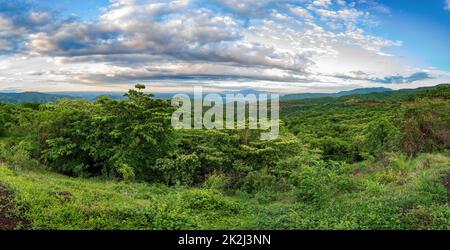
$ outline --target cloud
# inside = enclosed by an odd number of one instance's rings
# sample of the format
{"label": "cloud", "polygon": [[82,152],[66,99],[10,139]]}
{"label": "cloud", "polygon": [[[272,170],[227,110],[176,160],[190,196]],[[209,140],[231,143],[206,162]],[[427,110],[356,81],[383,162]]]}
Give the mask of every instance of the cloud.
{"label": "cloud", "polygon": [[[0,52],[7,53],[20,52],[25,46],[28,36],[28,35],[40,32],[47,32],[55,27],[57,18],[54,12],[32,5],[31,2],[27,1],[15,0],[17,1],[0,1]],[[62,23],[68,19],[59,21]]]}
{"label": "cloud", "polygon": [[389,76],[382,78],[378,78],[370,79],[370,81],[380,83],[394,84],[395,83],[411,83],[417,81],[431,79],[433,78],[429,73],[425,72],[417,72],[406,77],[398,75],[393,76]]}
{"label": "cloud", "polygon": [[390,14],[391,12],[390,8],[387,6],[379,2],[379,0],[359,0],[359,4],[360,4],[367,7],[370,10],[377,13],[384,14]]}
{"label": "cloud", "polygon": [[275,46],[269,46],[255,42],[249,42],[242,39],[243,28],[235,18],[230,16],[216,13],[208,9],[183,9],[190,4],[186,2],[179,3],[165,2],[140,5],[133,2],[117,2],[101,16],[100,22],[95,24],[77,23],[70,23],[62,25],[56,30],[46,33],[39,33],[32,36],[29,43],[29,50],[42,54],[67,57],[84,56],[86,60],[90,60],[89,56],[104,56],[105,61],[107,56],[115,55],[149,54],[158,55],[168,60],[204,61],[230,63],[238,65],[282,68],[282,69],[303,71],[305,65],[309,60],[300,53],[292,53],[279,49]]}
{"label": "cloud", "polygon": [[356,70],[358,71],[353,71],[345,73],[336,73],[329,76],[334,77],[341,79],[349,80],[364,81],[368,81],[376,83],[389,84],[407,84],[419,81],[434,79],[434,76],[427,72],[416,72],[411,74],[407,76],[398,75],[392,75],[381,77],[373,77],[370,73],[360,70]]}
{"label": "cloud", "polygon": [[355,20],[362,16],[364,16],[364,13],[359,11],[355,9],[344,9],[336,11],[324,9],[315,9],[316,12],[323,18],[329,18],[333,19],[350,21],[351,20]]}
{"label": "cloud", "polygon": [[[402,46],[402,42],[371,35],[367,24],[375,17],[365,9],[359,9],[355,1],[333,0],[250,0],[246,1],[228,0],[111,0],[109,5],[103,8],[101,15],[89,21],[63,17],[51,10],[37,7],[26,1],[0,2],[0,53],[8,55],[0,58],[2,84],[10,86],[34,86],[44,82],[53,88],[57,86],[105,86],[131,84],[136,81],[163,82],[181,86],[196,81],[200,84],[219,86],[221,82],[227,86],[234,82],[248,86],[260,85],[269,88],[303,88],[308,85],[335,88],[357,84],[396,84],[412,82],[433,77],[421,69],[413,71],[403,62],[399,62],[387,52],[387,48]],[[375,6],[375,1],[365,0],[366,5]]]}
{"label": "cloud", "polygon": [[303,8],[299,6],[292,6],[288,9],[295,15],[305,19],[312,19],[313,17],[313,15],[305,8]]}
{"label": "cloud", "polygon": [[444,9],[447,10],[449,10],[450,12],[450,0],[446,0],[445,3]]}
{"label": "cloud", "polygon": [[247,14],[261,14],[266,6],[277,1],[273,0],[248,0],[244,1],[238,0],[214,0],[211,2],[221,5],[238,12],[240,13]]}
{"label": "cloud", "polygon": [[314,0],[312,3],[313,5],[323,7],[327,7],[331,5],[331,3],[332,5],[331,0]]}

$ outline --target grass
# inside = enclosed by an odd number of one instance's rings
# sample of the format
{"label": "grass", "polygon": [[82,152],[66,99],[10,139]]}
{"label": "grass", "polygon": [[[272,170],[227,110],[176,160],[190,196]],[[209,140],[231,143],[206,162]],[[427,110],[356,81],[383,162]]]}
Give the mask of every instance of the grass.
{"label": "grass", "polygon": [[240,211],[238,203],[213,191],[207,190],[176,188],[170,188],[163,186],[134,183],[116,182],[92,179],[85,179],[71,178],[41,170],[22,170],[14,171],[4,166],[0,166],[0,181],[12,190],[15,194],[14,200],[17,205],[17,212],[23,211],[32,224],[33,229],[177,229],[181,228],[190,229],[205,228],[215,224],[218,229],[225,224],[230,228],[233,224],[240,225],[234,221],[232,214]]}
{"label": "grass", "polygon": [[[8,168],[4,165],[0,166],[0,183],[8,188],[14,193],[15,213],[24,215],[32,224],[32,229],[450,229],[449,192],[443,184],[443,178],[450,174],[450,158],[448,154],[424,154],[412,159],[399,155],[392,155],[383,161],[372,163],[366,162],[352,165],[347,169],[332,170],[325,172],[309,172],[301,178],[312,178],[310,189],[306,192],[298,187],[286,192],[266,191],[255,194],[249,194],[240,190],[223,192],[219,190],[202,188],[170,187],[155,184],[120,182],[95,179],[72,178],[40,169],[29,170]],[[304,195],[313,193],[312,200],[305,199]]]}

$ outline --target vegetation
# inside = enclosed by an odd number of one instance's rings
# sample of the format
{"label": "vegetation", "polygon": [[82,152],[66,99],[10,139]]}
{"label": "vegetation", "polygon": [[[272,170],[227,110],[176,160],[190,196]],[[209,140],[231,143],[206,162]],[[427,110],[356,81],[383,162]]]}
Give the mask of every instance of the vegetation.
{"label": "vegetation", "polygon": [[73,98],[72,97],[65,95],[53,94],[49,94],[34,92],[25,92],[23,93],[0,93],[0,102],[15,103],[17,104],[22,103],[28,103],[32,102],[41,103],[45,103],[55,101],[59,99],[69,98]]}
{"label": "vegetation", "polygon": [[450,229],[449,185],[450,179],[450,120],[449,85],[442,85],[434,88],[298,100],[282,103],[280,139],[272,141],[259,141],[260,130],[174,130],[169,123],[173,108],[167,100],[154,99],[152,95],[144,93],[140,85],[126,93],[126,100],[113,100],[105,96],[94,102],[82,100],[65,99],[45,104],[26,103],[20,104],[0,104],[0,158],[4,162],[0,169],[0,184],[14,192],[15,215],[24,215],[35,229],[327,229]]}

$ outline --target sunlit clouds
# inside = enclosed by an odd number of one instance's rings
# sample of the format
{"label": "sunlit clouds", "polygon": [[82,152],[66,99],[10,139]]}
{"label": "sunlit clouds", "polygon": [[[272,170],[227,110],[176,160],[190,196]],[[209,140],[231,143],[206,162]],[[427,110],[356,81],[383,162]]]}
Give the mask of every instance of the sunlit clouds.
{"label": "sunlit clouds", "polygon": [[196,84],[212,89],[228,89],[251,88],[281,92],[316,91],[332,91],[357,87],[386,86],[392,88],[426,86],[449,81],[450,73],[432,66],[424,67],[409,61],[391,49],[403,47],[403,41],[377,35],[370,31],[383,29],[378,16],[389,14],[389,8],[373,1],[322,0],[272,1],[268,0],[248,1],[223,0],[199,1],[191,0],[163,1],[112,0],[99,11],[100,15],[88,21],[82,18],[59,15],[50,9],[24,1],[0,4],[0,90],[13,90],[61,91],[66,90],[123,90],[137,82],[146,82],[154,91],[180,91]]}

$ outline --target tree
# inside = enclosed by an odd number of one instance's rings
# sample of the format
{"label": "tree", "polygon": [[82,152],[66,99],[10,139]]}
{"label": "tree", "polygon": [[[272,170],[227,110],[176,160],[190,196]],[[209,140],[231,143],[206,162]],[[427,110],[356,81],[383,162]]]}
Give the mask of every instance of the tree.
{"label": "tree", "polygon": [[365,143],[366,149],[369,153],[374,155],[380,158],[384,152],[394,150],[397,141],[398,135],[397,129],[385,116],[369,124],[366,137]]}
{"label": "tree", "polygon": [[49,104],[45,111],[51,113],[53,117],[45,130],[47,136],[43,146],[43,159],[56,170],[71,175],[108,175],[123,178],[135,177],[139,179],[154,181],[155,170],[154,166],[157,160],[166,156],[172,151],[174,134],[170,122],[170,116],[173,109],[167,100],[152,99],[153,95],[141,92],[137,85],[137,90],[130,90],[126,95],[129,100],[115,100],[105,97],[100,98],[94,103],[77,100],[66,100],[53,104]]}

